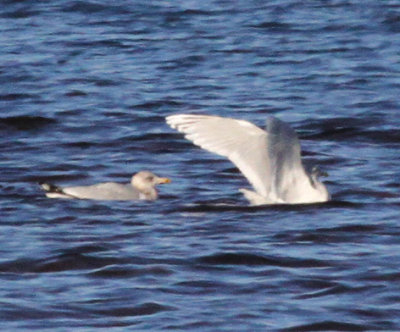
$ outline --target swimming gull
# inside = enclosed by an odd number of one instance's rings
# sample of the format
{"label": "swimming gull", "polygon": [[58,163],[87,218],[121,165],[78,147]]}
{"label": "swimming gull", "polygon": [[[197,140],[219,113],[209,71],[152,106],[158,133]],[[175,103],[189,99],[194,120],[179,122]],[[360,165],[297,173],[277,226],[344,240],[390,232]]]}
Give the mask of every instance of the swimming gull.
{"label": "swimming gull", "polygon": [[273,116],[267,118],[266,131],[247,121],[214,116],[183,114],[177,114],[166,117],[167,123],[173,128],[185,134],[185,138],[204,149],[226,157],[234,163],[251,184],[255,191],[244,189],[239,189],[252,205],[275,204],[295,204],[324,202],[329,200],[330,196],[326,187],[318,178],[321,174],[316,167],[309,174],[302,165],[300,144],[296,133],[289,125]]}
{"label": "swimming gull", "polygon": [[47,183],[40,183],[41,187],[46,191],[46,196],[50,198],[90,199],[95,200],[156,200],[158,197],[158,193],[155,186],[159,184],[169,183],[171,179],[156,176],[156,175],[149,171],[141,171],[132,176],[130,184],[122,184],[111,182],[102,183],[86,186],[62,187],[57,186]]}

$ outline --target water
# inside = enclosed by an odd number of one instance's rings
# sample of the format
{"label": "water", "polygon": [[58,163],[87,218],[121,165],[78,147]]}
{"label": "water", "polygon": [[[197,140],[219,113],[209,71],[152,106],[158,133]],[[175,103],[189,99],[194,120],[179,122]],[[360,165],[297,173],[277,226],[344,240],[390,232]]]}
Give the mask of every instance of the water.
{"label": "water", "polygon": [[[120,1],[116,4],[106,1],[55,1],[2,1],[0,12],[0,162],[1,168],[0,197],[0,315],[3,330],[56,331],[76,330],[199,331],[333,331],[400,330],[400,267],[399,184],[400,4],[398,0],[262,1]],[[199,149],[164,124],[165,115],[187,112],[243,118],[262,126],[270,113],[291,124],[299,134],[306,163],[317,164],[331,175],[326,181],[334,201],[321,205],[250,208],[237,189],[249,185],[229,161]],[[174,180],[161,188],[161,198],[155,202],[107,202],[46,200],[37,183],[45,180],[60,184],[86,184],[103,181],[127,182],[132,173],[145,168]]]}

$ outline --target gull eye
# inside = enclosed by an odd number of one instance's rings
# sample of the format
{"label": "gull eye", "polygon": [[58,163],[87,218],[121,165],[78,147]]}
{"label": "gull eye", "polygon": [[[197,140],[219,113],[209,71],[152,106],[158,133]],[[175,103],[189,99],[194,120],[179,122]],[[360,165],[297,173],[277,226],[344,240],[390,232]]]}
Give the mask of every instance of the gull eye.
{"label": "gull eye", "polygon": [[154,177],[152,176],[148,176],[144,179],[147,179],[145,180],[150,182],[153,181]]}

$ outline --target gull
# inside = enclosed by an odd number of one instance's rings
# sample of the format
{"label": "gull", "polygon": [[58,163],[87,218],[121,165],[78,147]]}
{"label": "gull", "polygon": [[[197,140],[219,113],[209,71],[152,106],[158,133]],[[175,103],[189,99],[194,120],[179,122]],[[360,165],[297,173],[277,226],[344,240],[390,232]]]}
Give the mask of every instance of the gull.
{"label": "gull", "polygon": [[158,197],[158,193],[155,187],[157,185],[171,182],[171,180],[167,178],[159,177],[149,171],[141,171],[132,176],[130,184],[121,184],[113,182],[100,183],[92,185],[86,186],[61,187],[46,183],[41,183],[40,185],[45,192],[47,197],[52,198],[82,199],[101,200],[156,200]]}
{"label": "gull", "polygon": [[215,116],[184,114],[177,114],[166,117],[166,121],[168,125],[184,134],[186,139],[206,150],[228,158],[241,172],[247,179],[255,190],[239,189],[252,205],[279,204],[303,204],[329,201],[330,197],[327,189],[323,183],[319,181],[319,176],[323,175],[315,166],[310,174],[304,168],[301,159],[301,148],[296,132],[286,123],[273,116],[268,117],[265,130],[247,121]]}

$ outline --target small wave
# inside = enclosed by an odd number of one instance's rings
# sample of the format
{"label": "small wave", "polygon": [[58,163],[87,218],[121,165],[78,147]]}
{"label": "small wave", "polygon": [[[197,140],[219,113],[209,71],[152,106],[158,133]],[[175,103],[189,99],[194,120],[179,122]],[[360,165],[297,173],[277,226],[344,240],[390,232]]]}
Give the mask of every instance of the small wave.
{"label": "small wave", "polygon": [[390,12],[390,13],[386,15],[382,22],[383,25],[391,32],[397,33],[400,32],[400,16],[399,14],[394,12]]}
{"label": "small wave", "polygon": [[106,266],[88,274],[93,277],[104,278],[127,278],[141,276],[168,276],[174,273],[170,270],[160,266],[155,266],[143,268],[129,268],[125,266],[115,265],[110,266]]}
{"label": "small wave", "polygon": [[65,96],[70,97],[76,97],[87,96],[87,93],[83,91],[79,90],[71,90],[73,91],[69,91],[64,94]]}
{"label": "small wave", "polygon": [[[296,296],[296,299],[307,299],[321,297],[331,295],[336,295],[344,293],[348,294],[352,293],[357,290],[356,289],[344,285],[338,284],[340,285],[333,286],[326,289],[310,292]],[[358,291],[362,291],[366,289],[364,288],[359,288]]]}
{"label": "small wave", "polygon": [[308,136],[302,138],[309,139],[323,139],[340,141],[349,140],[355,138],[360,142],[364,141],[376,143],[400,143],[400,130],[396,129],[383,130],[362,130],[358,128],[352,127],[348,127],[346,128],[334,128],[323,130],[315,134],[308,135]]}
{"label": "small wave", "polygon": [[274,21],[266,21],[255,25],[251,25],[248,27],[260,29],[264,29],[269,31],[282,32],[287,32],[291,30],[292,30],[292,25],[285,23]]}
{"label": "small wave", "polygon": [[4,94],[0,96],[0,99],[4,101],[12,101],[22,99],[30,99],[35,97],[31,94],[23,93],[10,93],[8,94]]}
{"label": "small wave", "polygon": [[19,9],[12,11],[7,11],[1,14],[0,13],[0,17],[4,18],[13,19],[23,19],[32,17],[40,14],[41,12],[42,11],[33,10],[26,8],[19,8]]}
{"label": "small wave", "polygon": [[114,39],[102,39],[104,40],[84,41],[69,41],[65,42],[65,46],[70,47],[84,48],[95,47],[116,48],[131,48],[131,45],[125,43],[121,41]]}
{"label": "small wave", "polygon": [[40,129],[48,125],[56,123],[55,119],[39,116],[14,116],[8,117],[0,118],[0,126],[2,126],[14,129],[21,130],[31,130]]}
{"label": "small wave", "polygon": [[234,253],[220,253],[211,255],[199,257],[197,260],[198,262],[203,264],[220,265],[243,265],[252,266],[256,265],[277,266],[282,267],[301,268],[305,268],[324,267],[331,266],[331,264],[327,262],[314,259],[302,259],[287,257],[278,257],[257,255],[253,254],[241,253],[242,254]]}
{"label": "small wave", "polygon": [[279,331],[284,332],[294,331],[298,332],[323,331],[365,331],[371,328],[366,325],[355,324],[342,322],[332,321],[319,321],[321,322],[310,323],[312,324],[299,325],[279,330]]}
{"label": "small wave", "polygon": [[7,273],[51,273],[63,271],[94,269],[110,265],[124,263],[125,261],[118,258],[112,258],[98,257],[77,253],[67,253],[63,254],[57,255],[43,259],[20,259],[13,261],[0,264],[0,272]]}
{"label": "small wave", "polygon": [[355,238],[361,241],[366,237],[370,236],[370,234],[376,234],[381,228],[380,226],[355,224],[353,225],[347,225],[330,228],[321,228],[303,231],[299,233],[289,232],[278,233],[274,237],[274,239],[287,242],[288,243],[306,242],[315,243],[344,243],[348,242],[353,243]]}
{"label": "small wave", "polygon": [[87,1],[73,1],[75,2],[68,3],[68,5],[63,8],[62,9],[63,12],[72,12],[86,14],[90,14],[100,12],[105,10],[109,7],[108,6],[99,4],[100,3],[95,3]]}
{"label": "small wave", "polygon": [[[358,142],[363,141],[385,143],[398,143],[400,140],[400,129],[394,129],[378,130],[373,128],[382,123],[382,120],[372,116],[368,119],[361,119],[343,117],[321,120],[309,120],[301,126],[301,130],[311,133],[300,136],[303,139],[321,139],[341,141],[347,141],[353,138],[357,139]],[[377,106],[381,107],[381,102],[376,102]],[[315,128],[319,128],[317,132],[315,132]]]}
{"label": "small wave", "polygon": [[156,314],[160,312],[167,311],[175,310],[175,308],[171,306],[164,305],[154,302],[148,302],[135,306],[131,306],[123,307],[123,306],[115,308],[95,310],[92,310],[93,313],[108,316],[121,317],[140,316],[144,316]]}
{"label": "small wave", "polygon": [[[136,104],[135,104],[129,107],[134,109],[138,108],[139,109],[146,109],[152,110],[156,108],[165,107],[177,107],[182,105],[182,103],[174,100],[165,99],[161,99],[159,100],[153,100]],[[146,118],[147,120],[147,115]]]}

